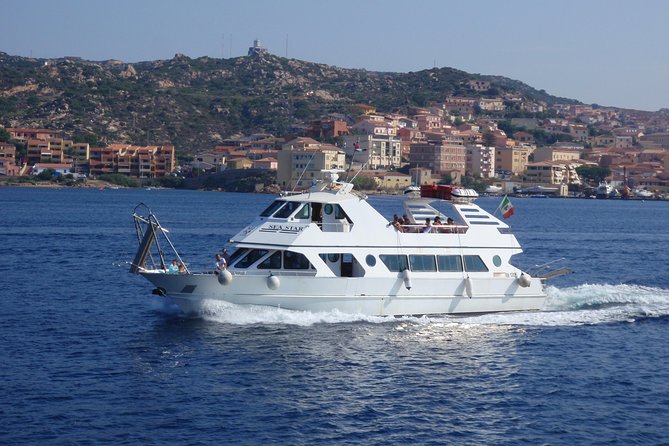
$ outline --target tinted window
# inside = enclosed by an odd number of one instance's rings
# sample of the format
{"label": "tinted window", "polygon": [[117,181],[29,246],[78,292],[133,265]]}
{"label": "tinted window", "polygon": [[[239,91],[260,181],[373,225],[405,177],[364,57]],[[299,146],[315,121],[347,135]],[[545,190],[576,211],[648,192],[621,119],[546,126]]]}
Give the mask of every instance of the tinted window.
{"label": "tinted window", "polygon": [[230,261],[229,260],[230,265],[234,264],[234,262],[240,258],[244,254],[248,251],[246,248],[240,248],[236,250],[231,254]]}
{"label": "tinted window", "polygon": [[434,256],[430,255],[411,255],[409,258],[412,271],[436,271],[436,266]]}
{"label": "tinted window", "polygon": [[408,269],[408,263],[406,255],[380,255],[379,257],[389,270],[393,272],[397,272],[402,271]]}
{"label": "tinted window", "polygon": [[288,218],[301,204],[302,203],[296,202],[288,202],[273,216],[276,218]]}
{"label": "tinted window", "polygon": [[266,250],[260,250],[254,249],[249,252],[244,258],[235,264],[235,268],[247,268],[258,260],[269,252]]}
{"label": "tinted window", "polygon": [[270,216],[285,203],[285,201],[277,200],[276,200],[260,214],[263,217],[268,217]]}
{"label": "tinted window", "polygon": [[488,268],[479,256],[475,255],[465,255],[464,258],[465,267],[466,271],[473,272],[487,272]]}
{"label": "tinted window", "polygon": [[447,272],[452,271],[462,271],[462,262],[460,256],[456,255],[446,255],[442,256],[437,256],[438,265],[439,271]]}
{"label": "tinted window", "polygon": [[307,258],[303,254],[289,251],[285,251],[283,258],[284,265],[284,269],[310,269],[311,265]]}
{"label": "tinted window", "polygon": [[257,269],[281,269],[281,259],[282,255],[281,251],[278,251],[273,254],[258,264]]}
{"label": "tinted window", "polygon": [[295,214],[295,218],[298,219],[310,219],[311,214],[310,211],[310,207],[309,203],[305,203],[303,207]]}
{"label": "tinted window", "polygon": [[338,219],[348,219],[347,215],[346,214],[340,206],[339,204],[335,205],[335,218]]}

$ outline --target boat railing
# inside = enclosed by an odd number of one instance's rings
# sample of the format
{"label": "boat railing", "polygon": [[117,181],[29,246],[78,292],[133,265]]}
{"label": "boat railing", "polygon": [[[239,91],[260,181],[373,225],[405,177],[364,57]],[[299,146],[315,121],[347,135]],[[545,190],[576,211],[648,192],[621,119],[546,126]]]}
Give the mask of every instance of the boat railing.
{"label": "boat railing", "polygon": [[572,273],[574,271],[569,268],[560,264],[566,260],[565,258],[561,258],[540,265],[536,265],[531,269],[526,272],[534,277],[537,277],[544,281],[555,278]]}
{"label": "boat railing", "polygon": [[[466,233],[469,227],[462,225],[433,225],[427,233],[432,234],[462,234]],[[420,224],[402,224],[398,226],[403,230],[400,232],[407,233],[423,233],[426,225]]]}
{"label": "boat railing", "polygon": [[230,269],[229,272],[234,276],[267,276],[271,274],[277,276],[290,276],[294,277],[303,276],[313,276],[316,274],[316,270],[311,269],[307,270],[279,270],[281,269],[273,270],[257,270],[259,269],[251,270],[242,270]]}

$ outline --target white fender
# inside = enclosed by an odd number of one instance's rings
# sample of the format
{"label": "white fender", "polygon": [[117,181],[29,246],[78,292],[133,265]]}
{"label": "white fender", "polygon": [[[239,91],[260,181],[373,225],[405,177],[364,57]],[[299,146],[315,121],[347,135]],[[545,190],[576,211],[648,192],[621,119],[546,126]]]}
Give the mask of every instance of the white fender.
{"label": "white fender", "polygon": [[218,272],[218,280],[221,285],[225,285],[226,286],[230,284],[232,282],[233,278],[232,274],[229,271],[226,270]]}
{"label": "white fender", "polygon": [[465,280],[465,291],[468,297],[472,299],[473,293],[472,280],[468,275],[467,278]]}
{"label": "white fender", "polygon": [[522,287],[529,287],[531,284],[531,278],[530,276],[525,274],[526,273],[521,273],[521,274],[517,279],[518,284]]}
{"label": "white fender", "polygon": [[267,279],[267,285],[269,289],[274,290],[278,289],[280,285],[280,281],[278,277],[270,273],[270,274]]}
{"label": "white fender", "polygon": [[402,271],[402,275],[404,283],[405,286],[407,290],[410,290],[412,286],[411,277],[411,275],[409,269],[406,269]]}

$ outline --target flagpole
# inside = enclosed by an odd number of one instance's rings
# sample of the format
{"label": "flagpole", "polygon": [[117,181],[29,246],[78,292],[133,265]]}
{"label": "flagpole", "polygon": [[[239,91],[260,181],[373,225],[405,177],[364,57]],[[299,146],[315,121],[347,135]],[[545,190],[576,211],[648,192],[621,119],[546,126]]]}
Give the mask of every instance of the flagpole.
{"label": "flagpole", "polygon": [[502,203],[504,203],[504,199],[507,198],[507,195],[505,195],[500,203],[495,210],[492,215],[495,216],[495,215],[501,208]]}

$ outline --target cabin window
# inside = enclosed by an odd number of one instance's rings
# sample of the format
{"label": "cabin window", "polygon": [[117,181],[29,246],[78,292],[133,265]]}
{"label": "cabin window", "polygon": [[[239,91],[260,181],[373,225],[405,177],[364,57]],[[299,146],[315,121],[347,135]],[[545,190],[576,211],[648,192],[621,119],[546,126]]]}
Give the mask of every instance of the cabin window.
{"label": "cabin window", "polygon": [[230,258],[229,264],[231,265],[233,264],[246,253],[248,252],[248,249],[244,248],[240,248],[235,250],[232,254]]}
{"label": "cabin window", "polygon": [[444,272],[458,272],[463,270],[462,264],[461,257],[457,255],[438,255],[437,259],[439,271]]}
{"label": "cabin window", "polygon": [[284,269],[295,269],[297,270],[310,269],[311,265],[307,258],[303,254],[290,251],[285,251],[283,255],[283,259]]}
{"label": "cabin window", "polygon": [[350,222],[350,220],[346,214],[343,210],[340,205],[335,205],[335,219],[344,219]]}
{"label": "cabin window", "polygon": [[311,216],[310,207],[309,203],[305,203],[295,215],[295,218],[298,219],[308,220]]}
{"label": "cabin window", "polygon": [[464,262],[466,271],[471,272],[487,272],[488,268],[483,261],[480,256],[476,255],[464,255]]}
{"label": "cabin window", "polygon": [[300,202],[286,202],[286,203],[280,210],[275,213],[274,217],[277,218],[287,218],[294,213],[301,204]]}
{"label": "cabin window", "polygon": [[412,272],[413,271],[423,272],[428,271],[436,271],[435,259],[433,255],[410,255],[409,258]]}
{"label": "cabin window", "polygon": [[493,263],[496,267],[500,267],[502,263],[500,256],[496,255],[495,255],[492,260],[493,260]]}
{"label": "cabin window", "polygon": [[376,265],[376,259],[373,255],[369,254],[371,255],[367,255],[365,260],[368,266],[372,267]]}
{"label": "cabin window", "polygon": [[334,263],[334,262],[338,262],[340,259],[340,254],[338,253],[331,253],[327,254],[320,254],[320,255],[325,261],[327,257],[327,261]]}
{"label": "cabin window", "polygon": [[277,251],[258,264],[257,268],[260,269],[275,269],[273,270],[281,269],[281,263],[282,255],[281,251]]}
{"label": "cabin window", "polygon": [[276,200],[268,206],[260,215],[262,217],[268,217],[270,216],[280,208],[285,202],[285,201],[280,200]]}
{"label": "cabin window", "polygon": [[268,250],[253,249],[243,258],[234,266],[237,268],[247,268],[253,264],[268,253]]}
{"label": "cabin window", "polygon": [[327,215],[328,215],[332,214],[333,210],[333,205],[331,204],[325,204],[325,205],[323,208],[323,212]]}
{"label": "cabin window", "polygon": [[406,255],[379,255],[381,260],[391,272],[399,272],[408,269],[408,263]]}

